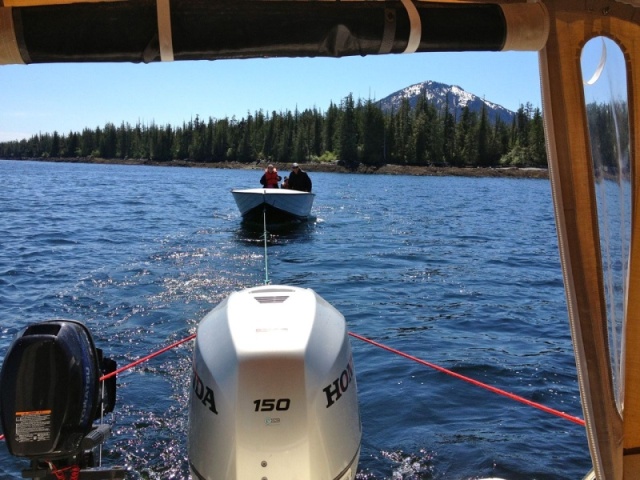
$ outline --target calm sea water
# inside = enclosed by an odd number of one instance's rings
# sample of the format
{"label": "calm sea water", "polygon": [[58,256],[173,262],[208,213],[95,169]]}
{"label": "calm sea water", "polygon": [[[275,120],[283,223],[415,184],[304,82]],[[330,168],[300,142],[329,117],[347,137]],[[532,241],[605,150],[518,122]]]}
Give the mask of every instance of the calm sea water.
{"label": "calm sea water", "polygon": [[[317,195],[313,211],[316,219],[296,231],[272,235],[268,246],[271,283],[311,287],[345,315],[350,330],[442,366],[576,416],[581,412],[556,241],[549,182],[545,180],[351,175],[311,173]],[[96,343],[122,366],[194,331],[199,320],[232,291],[264,283],[264,248],[258,235],[243,228],[229,189],[258,186],[258,171],[243,171],[0,161],[0,360],[17,332],[28,323],[54,318],[80,319],[91,328]],[[580,479],[591,466],[583,428],[352,339],[363,428],[363,444],[358,479],[470,479],[493,476],[509,479]],[[104,451],[106,465],[127,465],[131,478],[182,479],[189,476],[186,454],[187,408],[191,345],[187,344],[119,377],[117,412],[108,418],[115,430]],[[18,478],[26,462],[14,459],[0,445],[0,478]]]}

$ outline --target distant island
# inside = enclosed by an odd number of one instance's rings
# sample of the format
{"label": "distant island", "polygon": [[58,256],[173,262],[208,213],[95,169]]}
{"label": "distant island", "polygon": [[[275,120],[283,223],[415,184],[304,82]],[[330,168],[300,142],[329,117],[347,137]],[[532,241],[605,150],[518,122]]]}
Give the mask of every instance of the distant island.
{"label": "distant island", "polygon": [[[449,175],[548,178],[542,111],[528,103],[513,112],[454,86],[428,81],[400,90],[379,101],[355,100],[349,95],[338,105],[331,103],[325,112],[315,109],[265,113],[261,109],[241,119],[231,118],[202,120],[198,116],[180,126],[148,124],[108,123],[103,127],[62,134],[55,132],[35,135],[28,139],[0,143],[0,158],[5,159],[199,167],[261,169],[268,163],[274,163],[283,171],[294,161],[312,172],[354,172],[368,174]],[[620,168],[613,153],[618,129],[610,119],[609,104],[587,104],[587,116],[590,129],[598,131],[603,140],[596,147],[603,163],[602,171],[605,176]],[[621,128],[620,145],[628,145],[628,128]],[[623,113],[629,109],[625,103],[619,106]]]}
{"label": "distant island", "polygon": [[[302,169],[309,172],[374,174],[391,175],[432,176],[498,177],[545,179],[549,177],[547,168],[485,167],[409,166],[393,165],[389,164],[373,167],[360,164],[354,171],[333,161],[333,163],[304,163],[299,165]],[[123,160],[117,159],[91,158],[35,158],[23,160],[51,162],[104,164],[137,165],[192,168],[207,168],[230,169],[255,170],[261,172],[266,167],[267,163],[251,163],[251,164],[232,162],[207,163],[178,160],[167,162],[159,162],[143,159],[136,160],[132,159]],[[284,175],[291,170],[291,163],[276,163],[277,168]]]}
{"label": "distant island", "polygon": [[[369,174],[549,178],[542,113],[528,104],[520,107],[509,124],[503,120],[505,113],[503,108],[465,93],[458,87],[448,87],[432,82],[423,82],[421,90],[409,86],[403,95],[392,95],[379,102],[355,100],[349,94],[338,107],[332,103],[324,114],[317,109],[266,114],[260,110],[240,120],[209,118],[206,122],[197,117],[179,127],[122,123],[118,128],[109,122],[104,127],[61,135],[57,132],[35,135],[28,139],[0,143],[0,159],[102,163],[261,170],[269,163],[275,163],[281,171],[286,171],[294,161],[311,172],[345,172]],[[617,157],[611,154],[619,130],[610,119],[609,104],[587,104],[587,117],[590,129],[598,131],[603,140],[596,146],[603,165],[597,174],[606,176],[618,171]],[[621,129],[620,145],[629,145],[628,128]],[[450,103],[449,95],[459,95],[460,99]],[[628,106],[620,104],[621,112],[628,112]],[[628,119],[628,113],[620,117]]]}
{"label": "distant island", "polygon": [[476,168],[491,174],[509,169],[547,169],[547,163],[542,113],[529,103],[512,112],[460,89],[435,82],[424,82],[399,91],[379,101],[354,99],[351,93],[337,105],[333,103],[323,112],[316,108],[312,109],[266,113],[261,110],[249,114],[244,118],[202,119],[198,116],[180,126],[148,124],[108,123],[101,127],[63,134],[58,132],[37,134],[28,139],[0,143],[0,159],[86,159],[102,159],[118,163],[175,164],[224,167],[229,164],[248,167],[269,163],[283,164],[295,162],[308,165],[309,169],[374,173],[404,173],[422,171],[432,174],[461,171],[468,175]]}

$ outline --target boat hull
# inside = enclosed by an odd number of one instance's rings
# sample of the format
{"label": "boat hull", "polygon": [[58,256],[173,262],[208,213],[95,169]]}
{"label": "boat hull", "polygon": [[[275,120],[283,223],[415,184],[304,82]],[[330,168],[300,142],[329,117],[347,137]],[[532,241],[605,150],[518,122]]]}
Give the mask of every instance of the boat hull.
{"label": "boat hull", "polygon": [[315,195],[312,193],[293,190],[256,188],[254,189],[232,190],[232,194],[244,221],[254,223],[263,223],[265,215],[267,224],[275,224],[305,221],[309,218]]}

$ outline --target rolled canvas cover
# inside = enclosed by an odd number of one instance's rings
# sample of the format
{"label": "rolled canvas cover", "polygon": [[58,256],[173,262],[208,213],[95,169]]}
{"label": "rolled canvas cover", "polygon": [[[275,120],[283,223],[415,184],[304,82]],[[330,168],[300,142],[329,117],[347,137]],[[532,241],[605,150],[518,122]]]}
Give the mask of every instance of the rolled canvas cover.
{"label": "rolled canvas cover", "polygon": [[20,63],[81,62],[151,62],[163,60],[204,60],[274,56],[289,57],[324,56],[333,57],[414,51],[499,51],[505,49],[538,50],[545,44],[547,28],[546,14],[541,4],[522,3],[502,6],[492,3],[443,3],[369,0],[358,1],[202,0],[146,0],[73,3],[69,0],[54,2],[43,0],[0,0],[0,64]]}

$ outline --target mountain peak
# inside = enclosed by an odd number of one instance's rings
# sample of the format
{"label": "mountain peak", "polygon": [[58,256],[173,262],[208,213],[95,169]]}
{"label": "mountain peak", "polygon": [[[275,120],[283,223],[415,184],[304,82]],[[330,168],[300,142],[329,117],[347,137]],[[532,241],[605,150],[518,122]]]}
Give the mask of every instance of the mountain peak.
{"label": "mountain peak", "polygon": [[411,108],[415,107],[421,95],[425,95],[427,100],[435,106],[438,111],[444,111],[448,101],[450,110],[458,119],[462,110],[466,105],[471,111],[481,113],[483,106],[487,109],[489,119],[493,122],[498,118],[505,122],[510,123],[515,116],[514,112],[467,91],[456,85],[449,85],[430,80],[429,80],[403,88],[389,95],[378,102],[380,107],[383,111],[398,110],[404,98],[408,99]]}

